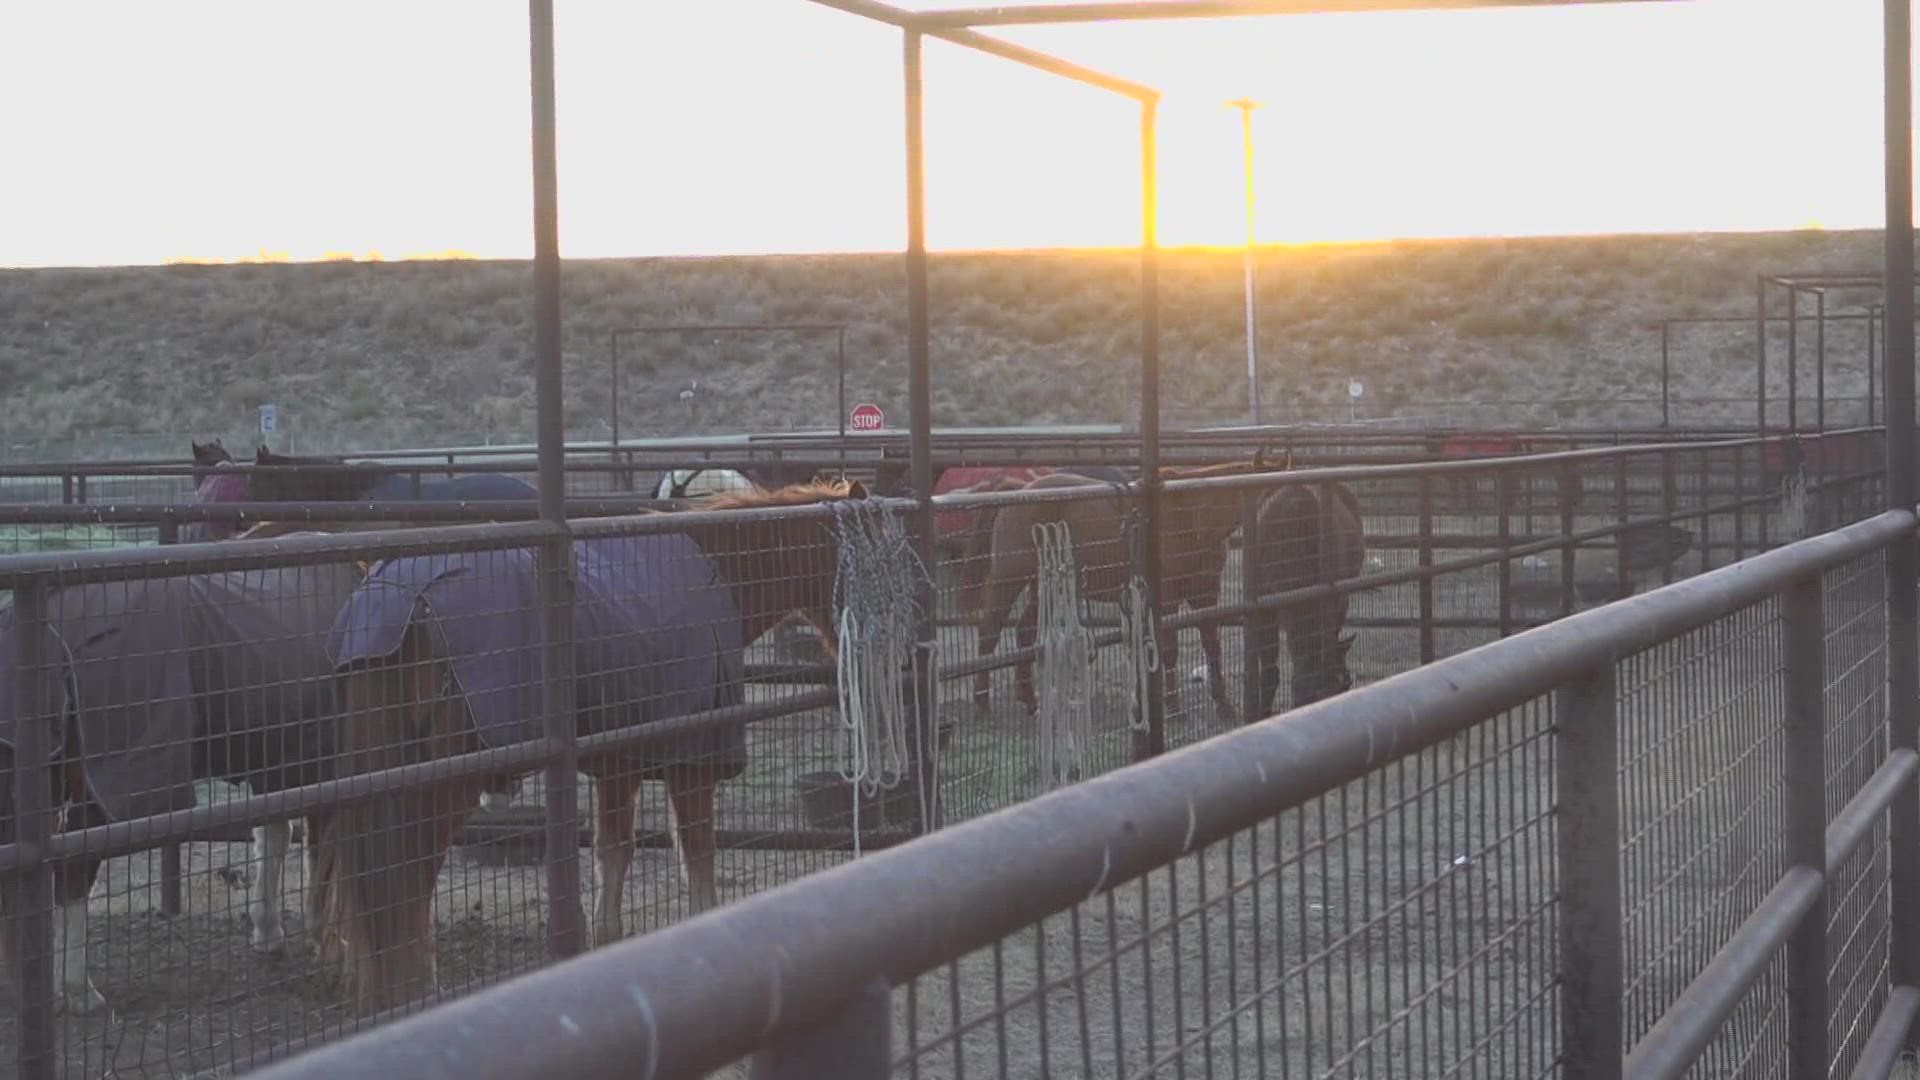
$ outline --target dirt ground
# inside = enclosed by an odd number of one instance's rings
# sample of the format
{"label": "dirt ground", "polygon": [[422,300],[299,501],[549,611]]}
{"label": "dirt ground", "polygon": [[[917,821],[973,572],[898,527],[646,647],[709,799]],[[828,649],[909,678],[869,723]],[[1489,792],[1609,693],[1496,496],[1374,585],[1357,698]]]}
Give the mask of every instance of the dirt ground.
{"label": "dirt ground", "polygon": [[[895,1052],[905,1073],[936,1078],[999,1071],[1011,1076],[1256,1075],[1259,1064],[1282,1075],[1432,1076],[1473,1059],[1470,1075],[1528,1077],[1553,1071],[1555,1023],[1551,707],[1542,700],[1236,838],[1204,850],[896,992]],[[59,1021],[64,1077],[182,1077],[220,1071],[289,1041],[350,1031],[352,1019],[314,963],[301,919],[302,853],[293,847],[281,898],[289,939],[284,956],[256,957],[248,947],[247,899],[257,880],[247,844],[185,844],[185,913],[160,915],[158,852],[111,861],[90,901],[88,936],[94,977],[111,1013]],[[1644,690],[1623,689],[1623,722],[1686,727],[1694,741],[1654,745],[1640,765],[1623,760],[1623,781],[1640,783],[1629,806],[1628,886],[1630,991],[1642,1017],[1664,1006],[1771,883],[1777,845],[1754,839],[1780,792],[1752,751],[1777,724],[1770,691],[1777,625],[1768,615],[1736,632],[1685,640],[1643,671]],[[538,868],[489,865],[460,848],[440,880],[436,916],[441,983],[450,990],[486,984],[542,963],[546,888]],[[956,730],[940,765],[949,820],[962,820],[1041,793],[1053,785],[1037,766],[1034,726],[1013,704],[1010,672],[996,675],[993,714],[974,716],[968,679],[943,683],[939,712]],[[830,710],[755,724],[749,773],[722,788],[720,828],[772,834],[806,827],[793,777],[838,767],[843,733]],[[688,900],[670,849],[640,850],[622,904],[629,935],[684,918]],[[1086,775],[1129,761],[1127,678],[1118,648],[1100,654]],[[724,850],[719,862],[723,901],[841,863],[848,853]],[[1182,710],[1168,720],[1169,743],[1188,744],[1238,725],[1207,701],[1195,632],[1182,634]],[[1857,724],[1875,673],[1862,668],[1873,612],[1855,605],[1837,625],[1849,667],[1836,681],[1836,709]],[[1362,630],[1351,659],[1360,683],[1416,666],[1419,635],[1409,628]],[[1495,569],[1438,582],[1435,609],[1443,619],[1493,616]],[[1407,584],[1355,597],[1355,618],[1416,616],[1417,589]],[[1759,694],[1731,742],[1711,705],[1744,680]],[[1441,656],[1493,639],[1492,630],[1440,630],[1435,643]],[[651,784],[640,809],[641,828],[666,828],[663,793]],[[941,637],[946,663],[972,656],[972,633],[951,627]],[[1835,932],[1877,924],[1875,885]],[[1221,635],[1234,701],[1239,697],[1239,632]],[[1411,550],[1376,552],[1372,571],[1410,564]],[[1856,990],[1864,1009],[1885,986],[1862,975]],[[1224,600],[1238,595],[1238,555],[1225,573]],[[1885,873],[1882,862],[1858,869],[1864,887]],[[583,890],[591,898],[597,882],[583,850]],[[15,1041],[10,1015],[0,1019],[0,1046]],[[539,784],[528,782],[519,801],[538,803]],[[1734,1032],[1762,1032],[1757,1015]]]}

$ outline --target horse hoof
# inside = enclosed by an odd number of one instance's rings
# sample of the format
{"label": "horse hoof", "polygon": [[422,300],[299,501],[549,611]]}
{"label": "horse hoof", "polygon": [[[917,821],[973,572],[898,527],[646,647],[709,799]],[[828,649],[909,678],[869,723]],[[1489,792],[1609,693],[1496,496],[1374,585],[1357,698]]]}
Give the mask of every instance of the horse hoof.
{"label": "horse hoof", "polygon": [[283,926],[275,925],[264,931],[256,928],[250,936],[250,947],[255,954],[265,956],[279,956],[285,954],[286,936]]}

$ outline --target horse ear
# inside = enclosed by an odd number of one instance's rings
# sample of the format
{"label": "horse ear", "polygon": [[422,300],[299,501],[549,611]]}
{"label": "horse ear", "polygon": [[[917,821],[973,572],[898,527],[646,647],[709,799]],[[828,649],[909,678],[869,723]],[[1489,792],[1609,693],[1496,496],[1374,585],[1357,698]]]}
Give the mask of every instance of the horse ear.
{"label": "horse ear", "polygon": [[870,493],[864,484],[859,479],[848,479],[847,484],[847,497],[855,499],[865,499],[870,497]]}
{"label": "horse ear", "polygon": [[1356,638],[1355,634],[1350,633],[1340,636],[1337,640],[1337,645],[1340,655],[1344,656],[1348,653]]}

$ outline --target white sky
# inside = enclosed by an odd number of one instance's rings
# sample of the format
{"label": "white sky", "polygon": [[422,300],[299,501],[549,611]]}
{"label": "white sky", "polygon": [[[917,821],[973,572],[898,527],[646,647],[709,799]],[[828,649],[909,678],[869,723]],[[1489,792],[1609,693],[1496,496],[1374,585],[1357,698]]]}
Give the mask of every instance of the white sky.
{"label": "white sky", "polygon": [[[1162,242],[1237,244],[1242,228],[1239,121],[1227,98],[1254,96],[1259,237],[1268,242],[1426,236],[1879,225],[1881,218],[1880,0],[1695,0],[1679,4],[1003,29],[1002,35],[1162,87]],[[115,264],[282,253],[301,260],[334,252],[395,257],[456,250],[489,258],[531,254],[526,6],[522,0],[199,0],[170,3],[0,0],[0,146],[0,266]],[[895,249],[904,245],[899,32],[799,0],[557,0],[562,251],[567,257]],[[929,243],[937,249],[1125,245],[1137,240],[1137,115],[1128,101],[937,42],[928,43]]]}

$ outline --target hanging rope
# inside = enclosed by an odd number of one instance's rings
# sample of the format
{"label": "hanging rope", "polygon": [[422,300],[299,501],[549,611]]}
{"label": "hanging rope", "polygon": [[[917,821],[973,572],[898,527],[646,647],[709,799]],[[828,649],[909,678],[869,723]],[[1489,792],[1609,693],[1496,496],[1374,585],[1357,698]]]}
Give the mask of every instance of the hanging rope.
{"label": "hanging rope", "polygon": [[1805,539],[1811,535],[1808,510],[1806,474],[1803,468],[1796,468],[1785,477],[1781,501],[1781,508],[1784,525],[1791,540]]}
{"label": "hanging rope", "polygon": [[1092,700],[1094,640],[1084,621],[1078,574],[1070,527],[1066,521],[1036,523],[1032,528],[1037,560],[1035,597],[1039,654],[1035,667],[1039,686],[1040,762],[1042,774],[1055,784],[1072,782],[1082,775],[1085,756],[1090,751],[1093,734]]}
{"label": "hanging rope", "polygon": [[[920,611],[914,593],[924,571],[898,518],[879,506],[860,499],[832,503],[838,556],[836,582],[838,656],[838,693],[845,744],[841,774],[853,787],[855,852],[859,850],[861,800],[898,786],[910,769],[910,726],[914,711],[912,680],[905,677],[915,646]],[[923,751],[933,756],[937,747],[929,745]]]}
{"label": "hanging rope", "polygon": [[[1144,577],[1137,572],[1130,577],[1120,601],[1120,627],[1122,641],[1132,665],[1133,678],[1130,682],[1130,701],[1129,727],[1136,731],[1147,731],[1147,703],[1150,697],[1150,673],[1161,669],[1154,624],[1155,615],[1148,602],[1147,586]],[[1138,568],[1144,561],[1141,530],[1143,524],[1137,508],[1130,512],[1123,527],[1131,564]]]}

